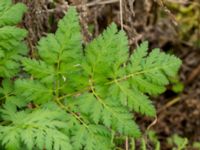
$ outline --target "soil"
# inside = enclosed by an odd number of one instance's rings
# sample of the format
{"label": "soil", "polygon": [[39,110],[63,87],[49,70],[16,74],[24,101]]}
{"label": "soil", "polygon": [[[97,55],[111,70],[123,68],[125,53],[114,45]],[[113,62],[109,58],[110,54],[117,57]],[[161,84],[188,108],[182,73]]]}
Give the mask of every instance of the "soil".
{"label": "soil", "polygon": [[[138,0],[122,0],[122,4],[120,8],[120,0],[70,0],[66,1],[62,0],[55,0],[54,2],[49,0],[15,0],[15,2],[23,2],[28,5],[29,9],[24,18],[23,26],[29,30],[29,36],[26,41],[31,49],[30,55],[34,58],[34,52],[36,44],[39,38],[49,32],[55,32],[58,20],[63,16],[69,5],[73,5],[77,6],[80,16],[80,20],[85,44],[98,35],[105,29],[107,25],[114,21],[118,25],[119,29],[122,28],[127,32],[129,39],[129,43],[131,48],[130,52],[143,40],[148,40],[150,43],[152,48],[157,47],[161,48],[164,51],[173,53],[177,56],[182,59],[183,63],[180,73],[180,79],[184,86],[183,92],[177,93],[172,91],[171,86],[162,96],[153,99],[158,111],[157,116],[157,121],[150,127],[157,132],[163,148],[163,150],[171,148],[166,143],[166,138],[175,133],[188,138],[191,144],[194,141],[200,141],[200,48],[188,42],[181,39],[178,34],[179,29],[173,13],[163,4],[162,0],[153,1],[153,0],[144,1]],[[145,128],[154,121],[153,118],[147,119],[138,119],[142,128]],[[199,32],[196,36],[200,37]],[[163,18],[160,14],[164,16]],[[143,123],[145,122],[150,124]]]}

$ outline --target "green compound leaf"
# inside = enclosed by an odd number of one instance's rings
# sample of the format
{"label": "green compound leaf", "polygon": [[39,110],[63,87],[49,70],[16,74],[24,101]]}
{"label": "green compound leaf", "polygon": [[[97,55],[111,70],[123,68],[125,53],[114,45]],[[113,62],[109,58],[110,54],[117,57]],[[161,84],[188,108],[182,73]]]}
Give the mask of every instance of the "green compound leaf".
{"label": "green compound leaf", "polygon": [[16,109],[12,109],[10,108],[10,104],[4,106],[4,108],[0,110],[1,114],[6,121],[10,121],[11,123],[10,125],[4,126],[0,126],[0,137],[3,138],[2,143],[2,145],[5,145],[6,149],[10,150],[11,149],[20,150],[20,144],[25,144],[26,148],[26,149],[30,150],[34,147],[36,147],[40,149],[55,150],[59,150],[72,149],[72,148],[69,137],[60,130],[63,129],[67,127],[67,123],[65,118],[64,120],[63,117],[67,118],[63,111],[58,110],[38,109],[30,112],[22,111],[17,112]]}
{"label": "green compound leaf", "polygon": [[12,4],[12,0],[1,0],[0,3],[0,27],[7,25],[15,25],[21,21],[22,19],[23,14],[26,12],[26,6],[24,4],[20,3],[19,3],[15,5]]}
{"label": "green compound leaf", "polygon": [[[35,59],[25,58],[21,59],[22,51],[10,54],[11,60],[18,58],[9,64],[10,69],[14,69],[17,65],[13,64],[20,59],[23,67],[24,73],[20,78],[15,81],[14,88],[10,88],[9,83],[5,80],[0,90],[0,94],[3,95],[12,92],[11,100],[7,100],[0,114],[7,125],[0,126],[0,140],[2,145],[7,149],[19,149],[24,146],[27,149],[68,150],[107,150],[116,149],[115,136],[139,137],[141,135],[140,130],[134,119],[135,112],[152,117],[156,115],[156,111],[149,97],[151,95],[157,95],[163,93],[166,85],[170,82],[170,78],[176,76],[181,64],[181,60],[175,57],[175,56],[163,53],[158,49],[153,49],[149,54],[148,49],[148,42],[141,43],[136,49],[130,57],[129,53],[128,40],[124,31],[118,31],[117,26],[113,23],[100,35],[83,48],[78,15],[74,7],[70,7],[64,18],[59,22],[57,31],[53,34],[49,34],[41,39],[37,46],[39,57]],[[9,57],[4,53],[12,51],[13,46],[17,47],[19,41],[23,40],[25,33],[20,29],[16,31],[11,27],[7,27],[2,31],[2,35],[8,34],[8,37],[15,37],[10,39],[6,37],[5,43],[0,41],[0,48],[6,49],[0,52],[0,57]],[[8,76],[14,75],[7,71],[7,67],[1,74]],[[4,5],[0,5],[0,13],[2,7],[10,8],[9,3],[4,2]]]}
{"label": "green compound leaf", "polygon": [[22,57],[24,55],[27,53],[27,49],[26,45],[22,42],[28,33],[23,29],[18,28],[14,26],[21,21],[23,15],[26,10],[26,8],[24,4],[19,3],[15,5],[13,5],[11,0],[1,0],[0,3],[0,60],[1,58],[0,65],[0,77],[12,77],[16,75],[19,71],[20,66],[19,61]]}

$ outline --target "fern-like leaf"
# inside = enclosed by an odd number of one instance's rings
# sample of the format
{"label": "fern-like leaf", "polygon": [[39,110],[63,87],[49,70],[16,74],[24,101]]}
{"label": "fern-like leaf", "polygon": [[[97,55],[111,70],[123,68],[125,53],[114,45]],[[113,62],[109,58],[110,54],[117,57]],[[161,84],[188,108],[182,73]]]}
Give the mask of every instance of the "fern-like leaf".
{"label": "fern-like leaf", "polygon": [[21,21],[23,15],[26,10],[26,6],[24,4],[20,3],[19,3],[15,5],[12,4],[12,0],[1,0],[0,3],[0,28],[1,26],[10,25],[15,25]]}
{"label": "fern-like leaf", "polygon": [[12,77],[16,75],[18,73],[20,65],[19,64],[19,59],[20,61],[22,55],[26,54],[27,50],[27,49],[24,43],[22,42],[25,37],[27,33],[25,30],[17,28],[14,26],[20,21],[21,21],[23,14],[26,10],[26,6],[20,3],[13,5],[11,0],[1,0],[0,3],[0,60],[1,58],[0,65],[0,77]]}
{"label": "fern-like leaf", "polygon": [[46,87],[46,86],[41,83],[37,81],[31,80],[17,80],[15,83],[16,93],[22,96],[24,100],[24,101],[28,102],[33,101],[38,104],[42,104],[46,102],[47,102],[52,99],[53,95],[53,89],[50,89]]}
{"label": "fern-like leaf", "polygon": [[55,74],[53,66],[50,66],[46,64],[47,63],[43,61],[39,61],[32,59],[24,58],[22,62],[24,67],[24,70],[28,72],[34,76],[35,78],[40,79],[41,79],[42,82],[47,83],[52,83],[54,80]]}
{"label": "fern-like leaf", "polygon": [[[57,30],[55,34],[49,34],[40,40],[37,47],[39,55],[38,59],[33,59],[25,58],[21,59],[24,71],[24,76],[16,80],[14,88],[6,88],[6,82],[0,90],[0,94],[5,96],[12,91],[9,102],[5,98],[6,103],[4,107],[1,111],[1,117],[7,124],[0,126],[0,139],[4,147],[8,149],[13,149],[16,143],[16,149],[25,145],[26,149],[33,149],[62,150],[66,149],[85,150],[106,150],[115,149],[115,135],[120,136],[124,136],[137,137],[141,135],[139,128],[134,119],[133,113],[136,112],[149,116],[155,116],[156,112],[154,107],[148,96],[163,93],[171,77],[175,76],[182,62],[174,56],[160,52],[160,49],[155,49],[148,53],[148,42],[143,42],[129,57],[128,48],[128,42],[127,37],[124,31],[118,31],[117,26],[113,23],[99,36],[83,48],[82,45],[81,35],[77,12],[74,7],[69,9],[65,17],[59,22]],[[4,52],[0,52],[0,56],[4,56]],[[16,55],[20,58],[17,51]],[[23,35],[20,39],[22,41]],[[17,40],[16,37],[13,41]]]}
{"label": "fern-like leaf", "polygon": [[70,9],[65,17],[60,21],[58,25],[58,29],[55,34],[56,35],[50,34],[45,38],[43,38],[39,41],[38,50],[38,51],[40,55],[43,60],[50,64],[57,64],[61,65],[59,67],[64,69],[66,70],[62,70],[65,72],[72,69],[73,67],[79,63],[82,55],[81,48],[81,39],[80,26],[78,20],[77,13],[75,9],[76,8],[70,8]]}
{"label": "fern-like leaf", "polygon": [[70,141],[67,135],[63,133],[62,133],[61,129],[63,129],[67,127],[67,123],[65,118],[64,120],[63,117],[67,118],[67,117],[63,112],[58,110],[38,109],[31,112],[27,112],[23,111],[17,112],[18,111],[14,108],[16,107],[9,108],[13,104],[8,104],[4,106],[4,109],[1,109],[1,114],[2,112],[3,119],[9,123],[5,126],[0,126],[0,134],[1,140],[3,136],[2,145],[5,145],[6,149],[10,150],[20,150],[20,144],[24,144],[26,147],[26,149],[30,150],[36,147],[40,149],[55,150],[60,150],[71,149],[71,146]]}

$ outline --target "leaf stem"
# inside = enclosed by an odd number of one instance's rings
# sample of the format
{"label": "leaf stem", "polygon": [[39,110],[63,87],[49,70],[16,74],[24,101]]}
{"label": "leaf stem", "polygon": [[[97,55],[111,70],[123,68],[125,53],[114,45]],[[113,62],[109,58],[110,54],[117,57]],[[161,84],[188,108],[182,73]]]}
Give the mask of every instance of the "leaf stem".
{"label": "leaf stem", "polygon": [[145,70],[144,70],[137,72],[131,73],[122,77],[115,79],[106,83],[105,84],[105,85],[109,85],[116,82],[116,81],[119,82],[125,80],[126,80],[137,75],[139,75],[153,71],[157,71],[158,70],[168,68],[172,66],[170,65],[166,65],[168,66],[164,65],[166,66],[157,67]]}
{"label": "leaf stem", "polygon": [[61,108],[62,108],[71,114],[81,123],[88,129],[89,128],[87,124],[80,118],[81,117],[77,115],[77,114],[70,110],[70,108],[69,108],[62,103],[61,103],[59,99],[57,97],[56,102]]}

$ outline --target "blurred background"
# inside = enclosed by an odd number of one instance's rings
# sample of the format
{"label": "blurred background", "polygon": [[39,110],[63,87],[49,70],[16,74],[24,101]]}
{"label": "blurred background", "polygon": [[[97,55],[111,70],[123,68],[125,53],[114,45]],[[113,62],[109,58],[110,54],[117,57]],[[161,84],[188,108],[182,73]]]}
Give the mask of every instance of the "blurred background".
{"label": "blurred background", "polygon": [[[148,129],[142,138],[145,139],[147,150],[155,149],[157,143],[161,144],[160,149],[167,150],[171,150],[173,147],[186,149],[190,150],[195,149],[200,150],[200,0],[13,0],[16,2],[24,2],[29,8],[21,25],[29,31],[29,37],[27,38],[27,42],[31,50],[30,55],[34,56],[36,43],[40,38],[50,32],[55,32],[58,20],[63,17],[64,14],[71,5],[76,6],[79,13],[83,36],[83,44],[86,44],[101,33],[111,22],[115,22],[119,28],[125,30],[129,38],[130,49],[130,53],[132,53],[137,45],[144,40],[149,40],[151,48],[157,47],[164,51],[175,55],[182,59],[183,63],[179,75],[171,81],[172,83],[164,94],[158,97],[152,97],[156,106],[158,111],[157,118],[145,118],[138,115],[137,119],[144,131]],[[139,140],[135,140],[136,148],[143,143]]]}

